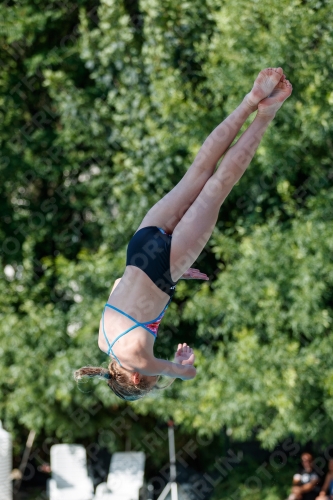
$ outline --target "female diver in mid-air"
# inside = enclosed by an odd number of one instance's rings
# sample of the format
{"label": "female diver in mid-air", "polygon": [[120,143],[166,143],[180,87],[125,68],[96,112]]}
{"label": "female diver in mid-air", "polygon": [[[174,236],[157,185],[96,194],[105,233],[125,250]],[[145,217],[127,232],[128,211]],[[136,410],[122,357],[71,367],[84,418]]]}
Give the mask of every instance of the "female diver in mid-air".
{"label": "female diver in mid-air", "polygon": [[[156,358],[152,352],[159,324],[170,302],[179,278],[208,279],[206,275],[190,267],[200,254],[212,234],[222,203],[246,170],[268,126],[283,103],[291,94],[292,86],[283,73],[282,68],[268,68],[260,72],[252,88],[235,111],[213,130],[200,149],[193,163],[179,183],[165,196],[150,209],[128,245],[126,267],[122,278],[116,281],[104,309],[101,321],[98,342],[100,349],[111,357],[108,369],[89,367],[81,368],[75,372],[75,378],[98,376],[104,378],[116,395],[125,400],[135,400],[142,397],[154,388],[160,375],[186,380],[194,378],[196,373],[193,350],[185,343],[179,345],[173,362]],[[257,109],[256,117],[234,145],[228,149],[247,118]],[[216,171],[217,161],[226,153]]]}

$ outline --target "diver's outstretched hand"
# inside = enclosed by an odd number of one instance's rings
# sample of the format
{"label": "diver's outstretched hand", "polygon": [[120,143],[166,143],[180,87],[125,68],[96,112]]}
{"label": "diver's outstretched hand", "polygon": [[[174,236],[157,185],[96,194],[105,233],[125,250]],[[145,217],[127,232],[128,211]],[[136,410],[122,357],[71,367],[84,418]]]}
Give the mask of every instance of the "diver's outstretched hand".
{"label": "diver's outstretched hand", "polygon": [[209,278],[206,274],[201,272],[200,270],[193,268],[189,268],[181,277],[180,279],[194,279],[209,280]]}
{"label": "diver's outstretched hand", "polygon": [[193,365],[195,360],[195,356],[193,352],[193,349],[191,348],[185,343],[181,344],[182,343],[178,344],[178,349],[176,352],[174,361],[179,364],[186,365]]}

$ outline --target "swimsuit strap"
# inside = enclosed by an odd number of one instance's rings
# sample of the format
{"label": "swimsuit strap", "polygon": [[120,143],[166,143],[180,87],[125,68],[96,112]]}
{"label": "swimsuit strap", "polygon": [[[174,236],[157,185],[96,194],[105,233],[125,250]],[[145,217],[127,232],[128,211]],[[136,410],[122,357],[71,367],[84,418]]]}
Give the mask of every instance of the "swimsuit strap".
{"label": "swimsuit strap", "polygon": [[104,319],[105,307],[104,307],[102,315],[102,326],[103,334],[109,348],[110,348],[111,345],[105,331],[104,323]]}
{"label": "swimsuit strap", "polygon": [[150,325],[150,324],[155,322],[161,319],[162,319],[163,316],[171,301],[171,298],[164,308],[157,318],[141,323],[141,325],[146,325],[146,324]]}
{"label": "swimsuit strap", "polygon": [[[139,322],[131,316],[116,307],[106,303],[102,315],[102,328],[104,336],[108,346],[108,350],[107,354],[110,355],[110,352],[121,367],[122,366],[118,358],[114,353],[112,348],[117,341],[123,336],[138,327],[142,327],[143,328],[150,333],[156,338],[156,336],[153,331],[152,331],[146,326],[159,320],[164,314],[171,300],[171,298],[157,318],[150,320],[146,322]],[[114,339],[111,344],[105,332],[104,321],[104,315],[106,306],[107,307],[114,310],[118,312],[135,322],[135,324],[124,332],[120,334]]]}
{"label": "swimsuit strap", "polygon": [[121,366],[122,366],[119,360],[115,354],[112,348],[117,340],[124,335],[138,326],[139,325],[134,325],[128,329],[124,332],[117,336],[115,340],[114,340],[111,345],[110,342],[106,334],[104,324],[104,318],[105,308],[108,304],[107,303],[103,310],[102,317],[102,327],[104,336],[107,343],[108,347],[107,355],[110,355],[110,352],[119,364]]}
{"label": "swimsuit strap", "polygon": [[151,330],[145,326],[155,322],[161,318],[165,312],[171,301],[171,298],[164,308],[157,318],[144,322],[140,322],[138,321],[134,318],[123,311],[114,306],[107,303],[106,302],[105,307],[115,310],[130,319],[134,322],[137,324],[135,325],[142,327],[151,333],[155,336]]}

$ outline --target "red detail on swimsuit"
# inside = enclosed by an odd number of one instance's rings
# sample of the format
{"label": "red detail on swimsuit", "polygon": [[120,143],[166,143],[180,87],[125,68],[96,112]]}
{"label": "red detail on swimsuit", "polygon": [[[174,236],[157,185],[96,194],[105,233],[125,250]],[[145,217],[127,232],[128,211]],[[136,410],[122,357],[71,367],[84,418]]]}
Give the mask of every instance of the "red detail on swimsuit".
{"label": "red detail on swimsuit", "polygon": [[157,336],[157,332],[161,321],[164,315],[164,312],[159,319],[152,323],[148,324],[146,324],[146,326],[153,334]]}

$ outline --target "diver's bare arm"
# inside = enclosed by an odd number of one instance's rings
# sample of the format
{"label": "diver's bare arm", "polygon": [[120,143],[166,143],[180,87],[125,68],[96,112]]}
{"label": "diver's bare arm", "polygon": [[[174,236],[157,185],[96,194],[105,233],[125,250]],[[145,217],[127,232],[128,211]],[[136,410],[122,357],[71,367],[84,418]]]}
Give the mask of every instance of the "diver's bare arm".
{"label": "diver's bare arm", "polygon": [[154,376],[155,375],[162,375],[174,378],[179,378],[183,380],[188,380],[193,379],[196,375],[196,368],[192,365],[183,365],[169,361],[161,359],[155,358],[151,358],[148,362],[137,368],[144,375]]}

